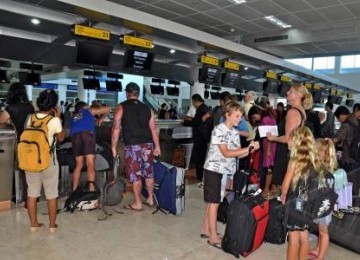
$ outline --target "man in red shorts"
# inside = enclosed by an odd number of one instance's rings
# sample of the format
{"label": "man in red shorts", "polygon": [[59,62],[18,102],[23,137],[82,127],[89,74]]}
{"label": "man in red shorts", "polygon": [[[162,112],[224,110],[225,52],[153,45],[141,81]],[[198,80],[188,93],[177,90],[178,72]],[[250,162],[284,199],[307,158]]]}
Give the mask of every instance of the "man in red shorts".
{"label": "man in red shorts", "polygon": [[156,127],[154,114],[152,110],[144,104],[138,100],[140,89],[136,83],[131,82],[126,87],[126,92],[127,100],[119,104],[115,109],[112,130],[112,150],[113,156],[117,156],[117,148],[119,136],[121,131],[125,146],[125,170],[127,179],[132,185],[134,196],[134,203],[125,206],[125,208],[133,210],[141,211],[143,208],[141,197],[142,182],[141,178],[145,178],[145,182],[149,195],[146,202],[149,205],[153,205],[154,174],[153,165],[153,156],[158,156],[161,154],[159,142],[159,136]]}

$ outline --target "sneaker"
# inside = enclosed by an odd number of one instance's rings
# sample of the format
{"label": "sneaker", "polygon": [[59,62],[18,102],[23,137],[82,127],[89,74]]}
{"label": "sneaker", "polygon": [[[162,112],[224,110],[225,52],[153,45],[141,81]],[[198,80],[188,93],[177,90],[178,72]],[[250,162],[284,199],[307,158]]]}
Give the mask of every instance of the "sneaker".
{"label": "sneaker", "polygon": [[199,188],[203,189],[204,185],[204,184],[205,183],[201,182],[197,184],[198,188]]}

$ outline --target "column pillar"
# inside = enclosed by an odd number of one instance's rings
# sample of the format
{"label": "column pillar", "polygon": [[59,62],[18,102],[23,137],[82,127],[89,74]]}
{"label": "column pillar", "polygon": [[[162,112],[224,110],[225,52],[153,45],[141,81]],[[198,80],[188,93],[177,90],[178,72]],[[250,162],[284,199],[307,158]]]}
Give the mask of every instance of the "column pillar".
{"label": "column pillar", "polygon": [[66,102],[66,97],[67,85],[63,84],[58,84],[58,92],[59,102],[62,101]]}
{"label": "column pillar", "polygon": [[87,103],[89,102],[87,96],[89,95],[87,95],[89,90],[84,89],[83,84],[82,77],[82,73],[81,71],[81,75],[78,75],[77,84],[77,97],[81,100],[79,101],[83,101]]}
{"label": "column pillar", "polygon": [[33,102],[33,104],[37,105],[36,104],[36,100],[33,100],[33,86],[31,85],[25,85],[26,90],[26,94],[27,94],[29,100]]}
{"label": "column pillar", "polygon": [[200,94],[204,99],[205,84],[203,83],[201,83],[197,81],[195,81],[193,85],[194,86],[190,86],[190,100],[192,96],[192,95],[196,94]]}

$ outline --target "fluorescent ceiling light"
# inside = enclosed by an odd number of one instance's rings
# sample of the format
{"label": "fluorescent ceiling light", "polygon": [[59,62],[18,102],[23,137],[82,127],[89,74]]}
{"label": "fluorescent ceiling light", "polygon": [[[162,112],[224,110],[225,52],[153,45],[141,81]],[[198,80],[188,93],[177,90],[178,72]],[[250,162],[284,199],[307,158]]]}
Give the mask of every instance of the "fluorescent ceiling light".
{"label": "fluorescent ceiling light", "polygon": [[231,2],[236,3],[234,4],[239,4],[246,3],[246,0],[228,0]]}
{"label": "fluorescent ceiling light", "polygon": [[171,49],[170,52],[172,54],[173,54],[177,51],[175,49]]}
{"label": "fluorescent ceiling light", "polygon": [[269,22],[282,28],[288,28],[293,27],[289,24],[286,24],[286,23],[277,18],[272,15],[271,16],[267,16],[263,18],[265,20]]}

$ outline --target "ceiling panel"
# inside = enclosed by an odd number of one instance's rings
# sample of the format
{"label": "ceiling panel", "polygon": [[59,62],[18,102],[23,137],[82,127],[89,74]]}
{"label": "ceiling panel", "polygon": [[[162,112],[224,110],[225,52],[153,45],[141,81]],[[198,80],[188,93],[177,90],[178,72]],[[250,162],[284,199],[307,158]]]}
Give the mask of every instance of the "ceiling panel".
{"label": "ceiling panel", "polygon": [[136,8],[135,9],[139,8],[139,7],[144,5],[144,3],[139,2],[135,0],[131,1],[125,0],[108,0],[108,1],[116,3],[122,5],[132,8]]}
{"label": "ceiling panel", "polygon": [[206,2],[211,3],[217,6],[222,8],[228,6],[234,5],[234,4],[227,0],[203,0]]}
{"label": "ceiling panel", "polygon": [[171,12],[176,13],[182,16],[196,13],[197,11],[176,3],[168,0],[162,0],[164,1],[157,2],[153,4],[155,6],[166,10]]}
{"label": "ceiling panel", "polygon": [[258,25],[268,30],[277,30],[281,29],[281,28],[265,20],[261,19],[253,21],[253,23]]}
{"label": "ceiling panel", "polygon": [[277,15],[282,14],[287,11],[286,10],[279,6],[274,4],[269,0],[263,0],[261,1],[251,2],[246,5],[249,6],[258,11],[266,15]]}
{"label": "ceiling panel", "polygon": [[206,12],[205,13],[210,16],[215,17],[223,21],[223,22],[230,23],[235,23],[244,21],[245,20],[229,12],[222,9],[216,9],[214,10],[213,10]]}
{"label": "ceiling panel", "polygon": [[303,1],[299,0],[292,1],[286,0],[273,0],[271,1],[277,4],[283,8],[289,11],[293,12],[307,10],[311,9],[311,8],[308,4]]}
{"label": "ceiling panel", "polygon": [[345,8],[341,6],[336,6],[338,7],[329,7],[321,9],[318,10],[318,12],[322,14],[326,17],[332,21],[338,21],[345,20],[349,20],[354,18],[351,13],[348,12]]}
{"label": "ceiling panel", "polygon": [[281,15],[275,16],[278,18],[288,24],[292,25],[292,28],[300,28],[306,26],[306,23],[297,17],[291,14],[283,14],[285,15]]}
{"label": "ceiling panel", "polygon": [[[205,2],[206,1],[198,0],[182,0],[177,2],[180,3],[185,6],[189,6],[188,7],[202,12],[217,8],[213,5]],[[176,2],[176,1],[173,0],[173,2]]]}
{"label": "ceiling panel", "polygon": [[318,12],[314,11],[309,10],[311,11],[306,11],[295,13],[294,15],[302,20],[308,24],[313,25],[311,24],[316,24],[328,22],[328,20],[322,16],[321,16]]}
{"label": "ceiling panel", "polygon": [[353,15],[357,18],[360,18],[360,1],[358,2],[357,2],[346,5],[346,7],[352,14]]}
{"label": "ceiling panel", "polygon": [[198,14],[193,14],[186,17],[188,17],[200,21],[208,26],[213,26],[225,24],[220,19],[216,19],[212,17],[201,13],[196,13]]}
{"label": "ceiling panel", "polygon": [[229,7],[223,8],[226,10],[227,10],[235,15],[247,20],[251,20],[261,18],[265,16],[264,14],[244,5],[245,4],[239,4],[241,5],[237,5]]}
{"label": "ceiling panel", "polygon": [[329,6],[340,5],[341,3],[337,0],[307,0],[307,3],[312,6],[316,8],[328,7]]}
{"label": "ceiling panel", "polygon": [[[135,0],[144,4],[152,4],[160,1],[162,0]],[[132,0],[125,0],[123,1],[130,2],[134,0]]]}
{"label": "ceiling panel", "polygon": [[173,21],[190,27],[193,28],[197,29],[202,28],[207,26],[208,25],[198,22],[198,21],[188,17],[178,17],[180,18],[173,19]]}
{"label": "ceiling panel", "polygon": [[173,19],[177,17],[179,17],[180,16],[174,13],[163,10],[153,6],[147,5],[139,8],[139,10],[147,13],[155,15],[161,17],[165,19]]}
{"label": "ceiling panel", "polygon": [[240,23],[234,23],[233,25],[240,28],[241,30],[246,31],[249,33],[253,33],[257,32],[262,31],[265,29],[253,23],[249,22],[242,22]]}

